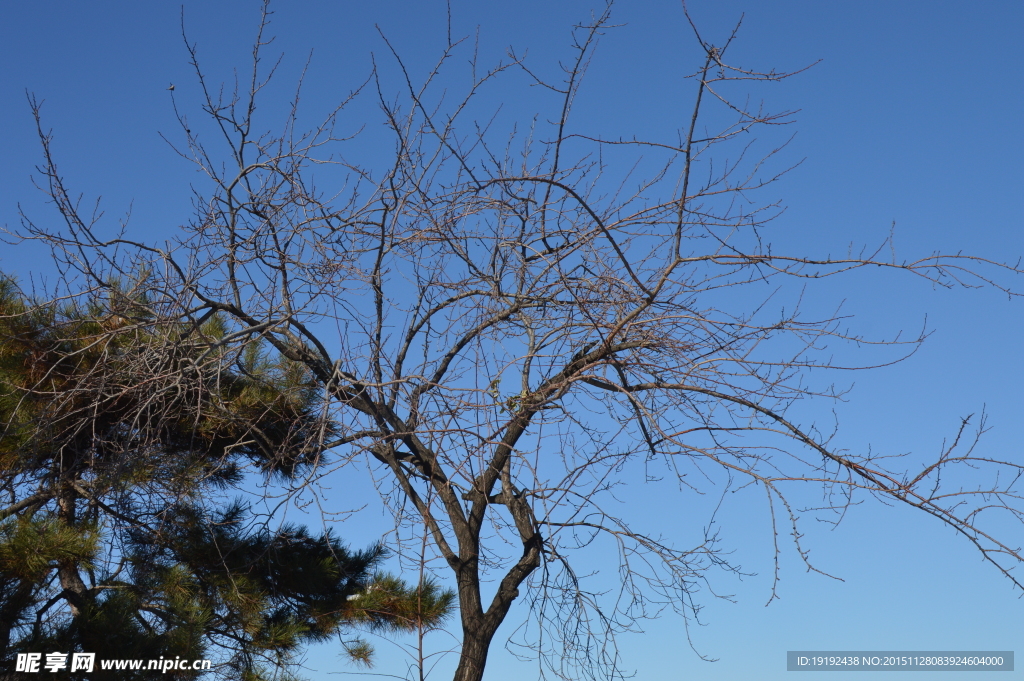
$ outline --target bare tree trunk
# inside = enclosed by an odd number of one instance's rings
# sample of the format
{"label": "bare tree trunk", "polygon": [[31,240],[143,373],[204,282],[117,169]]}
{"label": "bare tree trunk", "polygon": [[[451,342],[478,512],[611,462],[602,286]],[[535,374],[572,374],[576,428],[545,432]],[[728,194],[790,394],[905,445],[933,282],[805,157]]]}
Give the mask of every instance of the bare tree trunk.
{"label": "bare tree trunk", "polygon": [[452,681],[482,681],[489,648],[494,632],[483,631],[482,628],[464,627],[460,661]]}
{"label": "bare tree trunk", "polygon": [[[520,596],[519,587],[540,564],[541,537],[532,527],[532,523],[519,527],[524,547],[523,555],[502,579],[497,592],[487,610],[483,611],[480,587],[480,566],[477,552],[479,548],[479,528],[466,542],[471,548],[472,554],[467,556],[456,570],[459,587],[460,610],[462,618],[463,642],[454,681],[482,681],[490,644],[497,630],[505,619],[513,602]],[[511,500],[510,509],[517,519],[524,518],[529,508],[519,500]]]}

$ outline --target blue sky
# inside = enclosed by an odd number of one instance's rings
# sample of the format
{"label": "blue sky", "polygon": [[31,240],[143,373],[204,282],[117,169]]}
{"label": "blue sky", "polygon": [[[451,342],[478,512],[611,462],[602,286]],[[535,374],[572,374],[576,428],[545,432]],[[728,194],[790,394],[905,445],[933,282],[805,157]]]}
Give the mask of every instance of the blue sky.
{"label": "blue sky", "polygon": [[[776,248],[812,255],[845,253],[848,244],[876,244],[896,225],[896,246],[903,257],[962,251],[1009,262],[1024,254],[1022,87],[1024,80],[1024,4],[1003,0],[974,3],[917,0],[852,2],[691,0],[690,8],[702,32],[718,44],[744,12],[745,17],[731,60],[745,66],[791,70],[821,62],[789,81],[756,91],[769,108],[800,110],[779,165],[803,162],[763,198],[781,199],[788,208],[770,232]],[[818,566],[846,581],[807,572],[785,545],[779,598],[768,606],[773,557],[762,503],[740,493],[716,518],[736,562],[759,575],[740,582],[724,574],[713,585],[719,593],[736,595],[736,604],[707,599],[703,625],[690,631],[696,649],[719,662],[703,662],[690,650],[681,623],[668,616],[623,639],[624,662],[643,679],[782,679],[786,650],[1014,650],[1022,639],[1024,606],[1008,582],[959,537],[921,514],[866,501],[836,528],[808,522],[805,542]],[[167,86],[174,82],[178,108],[198,117],[198,102],[180,32],[178,3],[61,1],[6,3],[0,15],[0,219],[12,228],[18,221],[18,205],[41,223],[54,219],[29,180],[40,154],[24,91],[46,100],[43,111],[64,177],[91,202],[100,194],[111,226],[131,209],[130,232],[140,238],[162,241],[191,216],[189,185],[199,177],[160,137],[180,138]],[[980,446],[994,456],[1023,461],[1021,302],[990,291],[942,291],[908,278],[870,273],[838,279],[809,304],[844,308],[862,331],[884,335],[926,327],[935,333],[918,353],[901,365],[836,377],[854,388],[845,403],[808,406],[805,418],[839,419],[835,445],[857,451],[936,453],[964,416],[987,409],[991,429]],[[446,40],[447,17],[444,2],[398,0],[364,3],[293,0],[275,7],[272,52],[286,55],[266,112],[272,120],[312,50],[302,104],[310,114],[327,109],[365,79],[374,53],[381,64],[390,64],[377,24],[418,74],[436,59]],[[634,0],[616,4],[612,23],[622,24],[604,37],[577,106],[579,130],[668,137],[684,122],[693,89],[682,76],[696,69],[700,57],[677,2]],[[589,16],[586,1],[477,3],[452,0],[452,33],[457,38],[478,32],[482,63],[499,59],[509,44],[549,71],[556,59],[568,57],[569,26]],[[184,3],[185,26],[213,80],[229,80],[233,66],[244,66],[259,8],[253,0]],[[624,500],[629,512],[669,534],[692,534],[694,510],[667,490],[644,488]],[[0,246],[0,268],[23,278],[48,269],[46,253],[30,245]],[[309,678],[375,678],[336,661],[330,649],[311,651]],[[535,667],[515,662],[496,645],[487,677],[496,681],[535,678]],[[489,105],[503,104],[502,124],[544,102],[538,93],[515,99],[497,87],[484,94]],[[387,530],[387,522],[372,507],[342,529],[357,546]],[[404,674],[401,652],[381,641],[378,674]],[[370,127],[359,153],[372,160],[376,130]],[[851,673],[803,674],[797,677],[843,681]],[[1009,543],[1024,544],[1020,526],[1009,526]],[[356,130],[360,111],[373,112],[372,100],[346,122]],[[338,483],[354,506],[362,493]]]}

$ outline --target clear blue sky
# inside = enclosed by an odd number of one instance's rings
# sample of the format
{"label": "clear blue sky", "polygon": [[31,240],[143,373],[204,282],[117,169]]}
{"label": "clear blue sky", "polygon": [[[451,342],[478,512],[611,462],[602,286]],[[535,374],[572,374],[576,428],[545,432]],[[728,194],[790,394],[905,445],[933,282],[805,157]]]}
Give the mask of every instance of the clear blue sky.
{"label": "clear blue sky", "polygon": [[[1024,3],[1008,0],[969,3],[940,0],[783,1],[691,0],[692,13],[711,42],[719,42],[743,12],[747,13],[731,61],[753,67],[792,70],[822,60],[796,79],[757,92],[771,107],[800,110],[783,162],[805,161],[772,190],[789,208],[771,231],[775,244],[810,256],[844,252],[849,243],[878,243],[895,220],[899,253],[905,257],[960,250],[1011,262],[1024,253],[1024,125],[1024,40]],[[642,679],[783,679],[786,650],[1015,650],[1024,654],[1024,604],[1005,579],[960,538],[923,515],[866,501],[835,530],[808,522],[805,542],[818,566],[846,581],[808,574],[786,546],[779,599],[766,608],[771,580],[771,552],[763,506],[754,497],[732,501],[718,517],[724,543],[735,549],[734,561],[760,575],[740,582],[722,574],[713,585],[719,593],[736,594],[737,604],[705,599],[704,626],[690,631],[696,648],[719,662],[703,662],[689,649],[681,623],[671,618],[645,623],[645,633],[623,637],[625,662]],[[130,232],[139,238],[164,239],[191,216],[189,184],[199,177],[157,134],[178,135],[167,87],[173,82],[179,107],[198,117],[195,85],[180,36],[178,3],[40,1],[3,4],[0,14],[0,220],[14,227],[19,204],[41,222],[54,219],[28,178],[40,157],[24,91],[45,99],[44,113],[65,178],[90,201],[100,194],[112,225],[131,208]],[[937,291],[905,277],[855,277],[838,280],[819,301],[844,304],[866,333],[917,332],[925,320],[934,333],[919,354],[897,366],[835,378],[855,385],[846,403],[809,406],[803,417],[827,419],[834,408],[841,428],[833,444],[853,450],[935,453],[963,417],[987,407],[992,428],[981,447],[995,456],[1023,461],[1022,304],[992,291]],[[445,2],[396,0],[362,3],[291,0],[275,7],[273,48],[283,53],[279,102],[313,50],[305,91],[306,111],[323,111],[365,79],[372,54],[387,60],[377,23],[419,73],[446,43]],[[696,69],[699,56],[677,1],[631,0],[616,5],[613,23],[624,24],[604,37],[578,105],[580,131],[666,136],[683,123],[693,87],[681,76]],[[454,37],[479,33],[483,63],[497,59],[510,44],[540,65],[568,55],[568,28],[592,7],[577,0],[486,3],[452,0]],[[259,6],[254,0],[184,1],[185,26],[214,80],[230,80],[232,65],[244,66]],[[628,500],[628,512],[681,537],[694,532],[693,513],[661,490],[642,490]],[[48,270],[45,253],[31,246],[0,246],[0,269],[22,276]],[[310,654],[310,679],[374,678],[344,664],[325,649]],[[487,678],[503,681],[536,678],[533,666],[516,663],[496,646]],[[358,546],[386,529],[385,520],[372,509],[345,525],[342,534]],[[401,653],[381,641],[378,673],[403,674]],[[851,673],[803,673],[795,678],[843,681]],[[1018,525],[1007,529],[1010,544],[1024,544]],[[510,117],[530,103],[506,101]],[[375,154],[372,128],[362,154]],[[496,88],[485,95],[497,104],[505,94]],[[354,503],[360,492],[336,485]],[[990,678],[976,673],[957,673],[956,679]],[[1021,670],[994,678],[1021,678]]]}

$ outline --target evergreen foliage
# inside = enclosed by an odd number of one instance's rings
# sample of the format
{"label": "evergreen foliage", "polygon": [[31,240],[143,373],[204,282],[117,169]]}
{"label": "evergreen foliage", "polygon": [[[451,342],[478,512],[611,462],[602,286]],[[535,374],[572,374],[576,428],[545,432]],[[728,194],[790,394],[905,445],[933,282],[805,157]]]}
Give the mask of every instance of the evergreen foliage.
{"label": "evergreen foliage", "polygon": [[[246,467],[287,480],[313,468],[334,428],[319,410],[307,369],[251,344],[235,355],[223,350],[230,331],[215,314],[194,325],[159,326],[145,294],[145,273],[104,298],[86,297],[84,302],[36,305],[22,295],[13,281],[0,276],[0,494],[0,664],[9,664],[16,652],[93,652],[99,659],[218,658],[220,675],[238,679],[277,678],[303,644],[327,640],[350,624],[388,631],[435,626],[451,611],[453,595],[426,581],[419,589],[376,571],[387,552],[379,545],[351,552],[329,531],[317,537],[301,526],[278,526],[225,494],[242,481]],[[368,645],[358,639],[348,644],[355,660],[368,661]],[[108,678],[135,679],[153,673],[119,670]],[[167,678],[197,678],[199,672],[170,671]],[[105,678],[98,668],[89,678]]]}

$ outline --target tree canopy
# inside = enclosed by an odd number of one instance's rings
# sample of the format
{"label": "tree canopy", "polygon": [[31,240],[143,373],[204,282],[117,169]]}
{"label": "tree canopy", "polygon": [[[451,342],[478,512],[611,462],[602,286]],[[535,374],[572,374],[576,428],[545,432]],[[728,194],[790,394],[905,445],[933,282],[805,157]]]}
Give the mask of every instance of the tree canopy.
{"label": "tree canopy", "polygon": [[[236,355],[218,348],[227,328],[213,315],[191,335],[176,325],[159,325],[144,291],[148,278],[143,275],[89,300],[39,305],[23,298],[11,278],[0,279],[0,480],[8,504],[0,510],[0,656],[51,650],[92,652],[100,659],[217,658],[241,678],[261,678],[262,670],[284,666],[303,644],[326,640],[352,624],[387,630],[408,630],[442,621],[453,597],[427,581],[417,589],[379,571],[387,550],[379,545],[351,552],[329,531],[314,537],[304,526],[272,524],[253,513],[250,505],[225,495],[237,490],[250,464],[263,476],[294,478],[315,467],[318,436],[330,435],[335,427],[323,417],[304,368],[252,344]],[[355,658],[368,663],[371,650],[355,638],[348,643]],[[384,605],[372,593],[383,588],[392,600]],[[199,674],[174,671],[189,679]]]}

